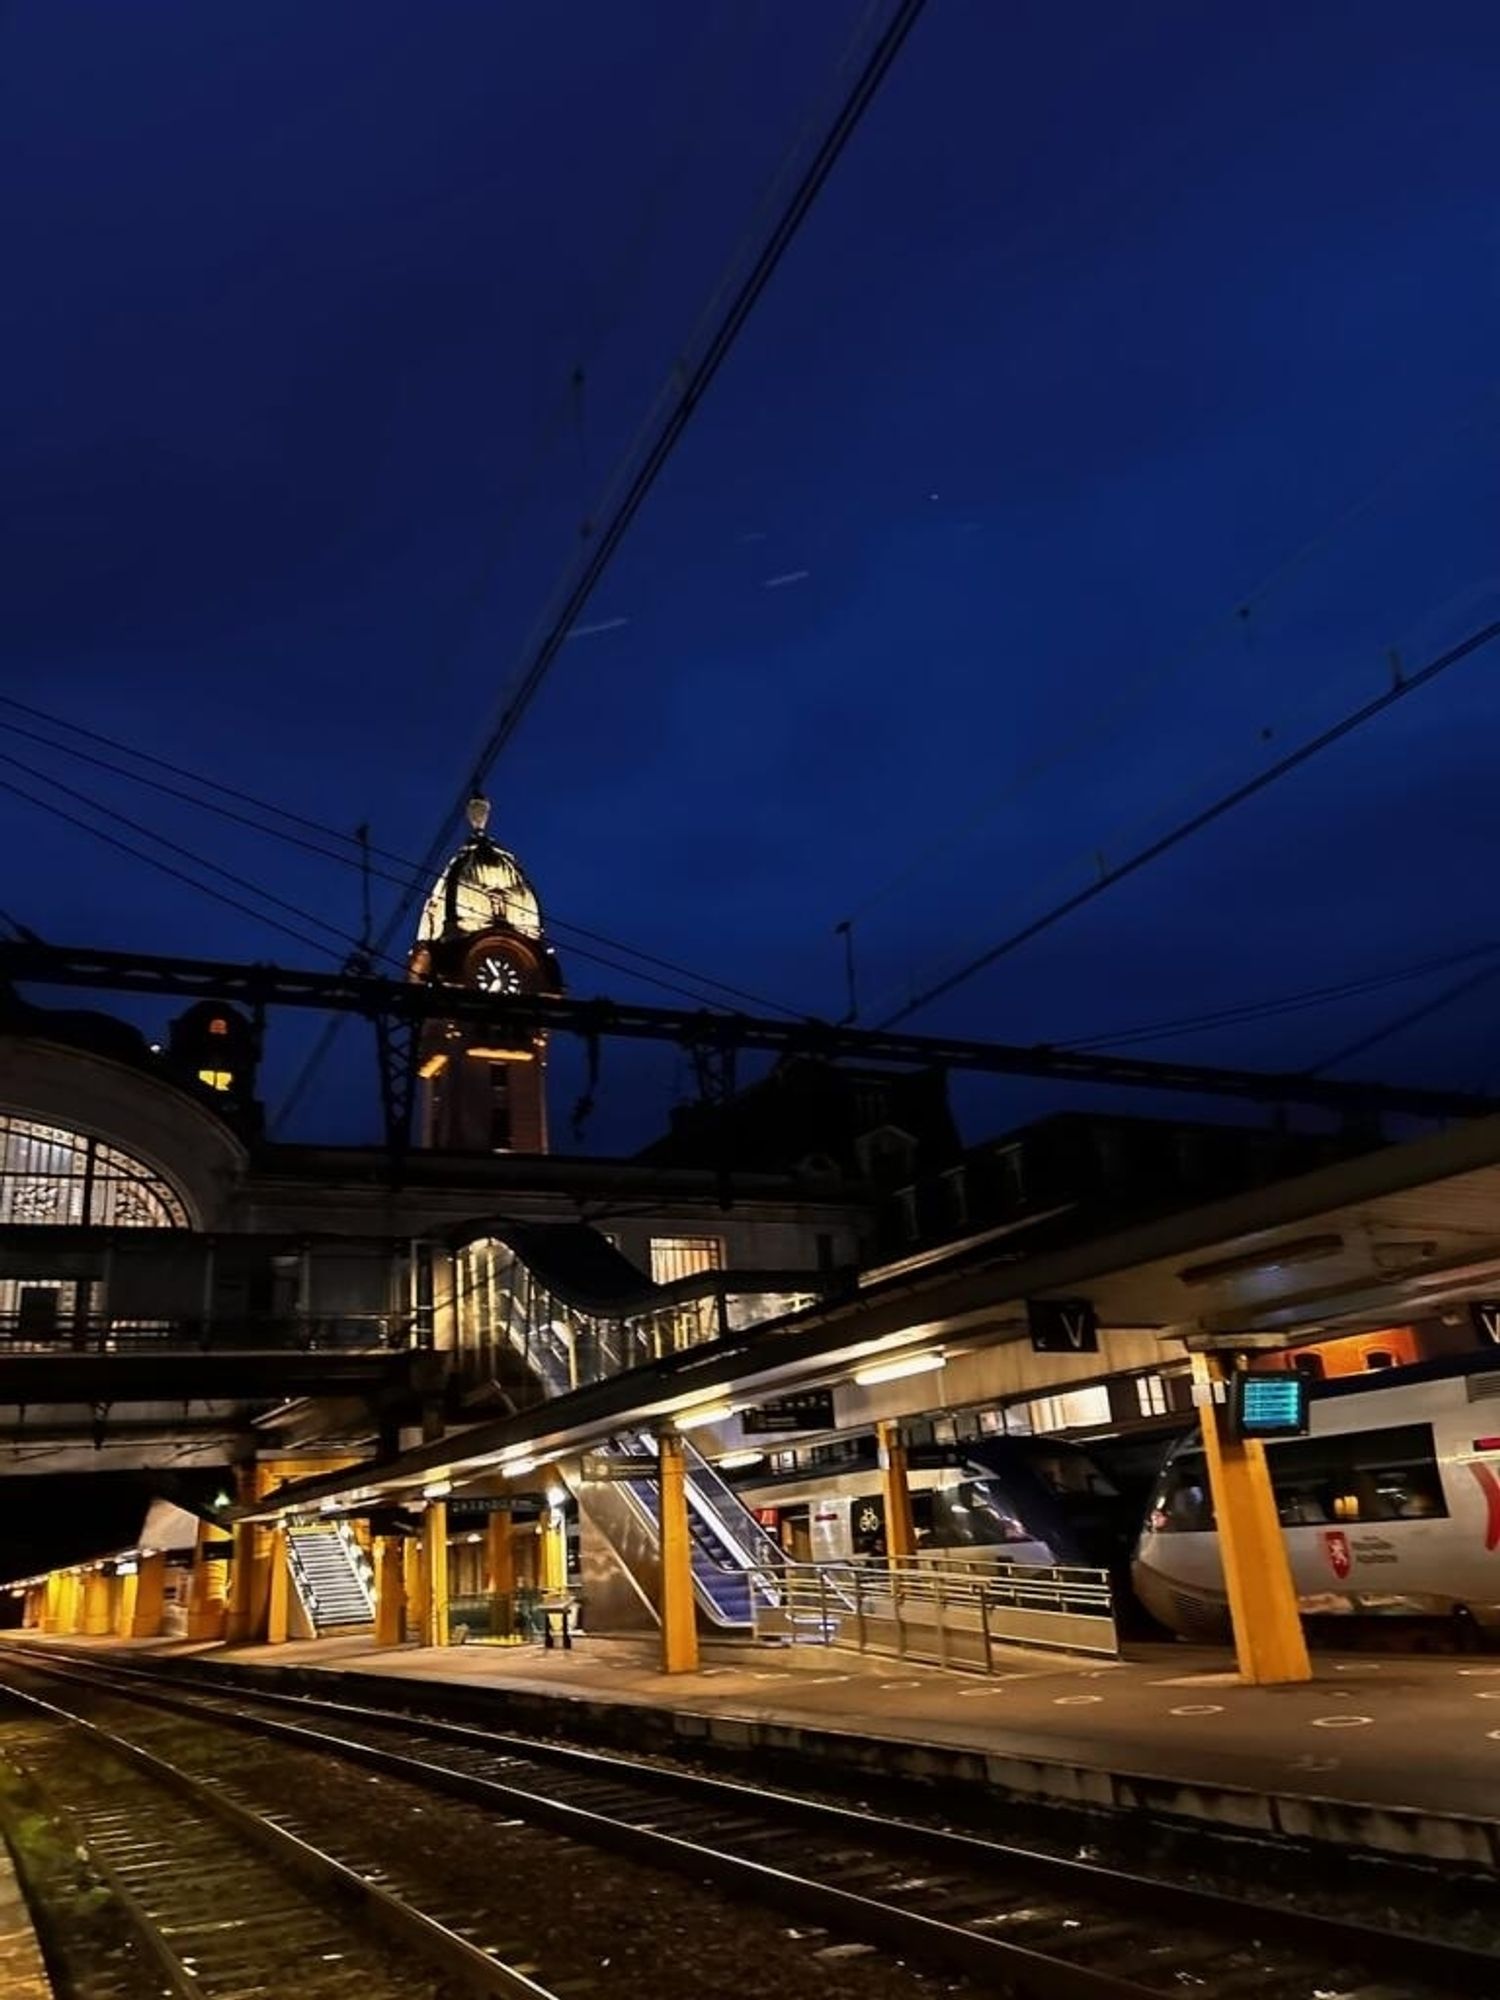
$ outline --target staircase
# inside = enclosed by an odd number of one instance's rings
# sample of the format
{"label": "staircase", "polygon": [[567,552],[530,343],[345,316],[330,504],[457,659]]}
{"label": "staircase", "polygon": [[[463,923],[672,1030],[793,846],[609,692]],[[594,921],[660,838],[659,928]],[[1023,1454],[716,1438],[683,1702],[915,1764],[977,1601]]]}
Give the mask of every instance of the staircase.
{"label": "staircase", "polygon": [[374,1616],[373,1598],[366,1567],[349,1533],[337,1525],[294,1525],[289,1529],[288,1544],[291,1573],[309,1622],[317,1633],[370,1625]]}

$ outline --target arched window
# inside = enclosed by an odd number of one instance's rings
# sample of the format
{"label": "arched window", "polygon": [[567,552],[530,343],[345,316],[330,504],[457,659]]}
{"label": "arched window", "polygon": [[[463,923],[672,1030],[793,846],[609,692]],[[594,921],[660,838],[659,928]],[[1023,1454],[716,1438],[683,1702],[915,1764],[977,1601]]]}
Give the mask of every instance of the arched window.
{"label": "arched window", "polygon": [[113,1146],[70,1129],[0,1115],[0,1224],[54,1226],[93,1224],[114,1227],[188,1228],[189,1216],[177,1192],[147,1165]]}

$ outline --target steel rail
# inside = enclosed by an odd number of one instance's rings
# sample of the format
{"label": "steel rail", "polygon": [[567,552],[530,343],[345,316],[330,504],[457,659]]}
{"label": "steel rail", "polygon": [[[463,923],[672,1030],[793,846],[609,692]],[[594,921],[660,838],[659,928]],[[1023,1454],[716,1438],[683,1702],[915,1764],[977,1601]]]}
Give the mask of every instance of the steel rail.
{"label": "steel rail", "polygon": [[[432,1970],[485,2000],[554,2000],[549,1991],[310,1842],[165,1759],[87,1718],[7,1681],[4,1695],[87,1738],[90,1742],[185,1800],[193,1809],[218,1821],[238,1841],[259,1851],[298,1887],[313,1886],[360,1915],[390,1946],[419,1953]],[[59,1671],[50,1659],[32,1670],[76,1683],[89,1677]]]}
{"label": "steel rail", "polygon": [[[788,1895],[787,1906],[872,1936],[870,1911],[882,1909],[920,1927],[914,1933],[886,1932],[886,1941],[908,1948],[950,1944],[930,1930],[933,1920],[729,1855],[489,1778],[431,1763],[401,1751],[247,1713],[226,1704],[244,1701],[390,1730],[489,1754],[522,1758],[606,1783],[641,1786],[739,1820],[775,1817],[848,1842],[919,1853],[923,1860],[1012,1877],[1021,1875],[1061,1895],[1080,1896],[1247,1944],[1267,1937],[1332,1963],[1344,1961],[1401,1973],[1445,1993],[1475,1993],[1491,2000],[1500,1989],[1500,1957],[1468,1946],[1145,1876],[901,1820],[873,1819],[848,1807],[569,1745],[345,1702],[238,1686],[163,1691],[176,1673],[110,1663],[101,1678],[96,1667],[48,1653],[48,1665],[84,1684],[112,1681],[130,1699],[312,1747],[480,1804],[494,1804],[626,1851],[639,1852],[638,1836],[665,1842],[670,1863],[700,1869],[706,1855],[734,1865],[721,1879],[734,1886],[733,1868],[750,1868],[762,1893],[780,1882],[843,1900],[824,1904]],[[1039,2000],[1070,2000],[1073,1994],[1120,2000],[1154,1990],[945,1923],[938,1928],[963,1941],[945,1961],[968,1973],[1001,1972]],[[1021,1963],[1006,1970],[992,1953],[1021,1954]],[[985,1948],[977,1961],[966,1948],[976,1942]],[[1068,1985],[1062,1975],[1094,1982]],[[1028,1970],[1043,1983],[1026,1984]]]}

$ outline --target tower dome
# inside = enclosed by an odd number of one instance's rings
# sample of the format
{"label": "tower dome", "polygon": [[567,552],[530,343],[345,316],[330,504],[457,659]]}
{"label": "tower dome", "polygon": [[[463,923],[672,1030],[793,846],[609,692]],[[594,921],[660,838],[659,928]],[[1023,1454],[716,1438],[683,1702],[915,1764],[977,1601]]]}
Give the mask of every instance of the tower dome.
{"label": "tower dome", "polygon": [[417,942],[429,944],[466,935],[478,935],[504,926],[531,940],[542,937],[542,919],[537,895],[513,855],[499,847],[488,835],[489,801],[474,797],[466,807],[471,833],[440,875],[425,904],[417,933]]}

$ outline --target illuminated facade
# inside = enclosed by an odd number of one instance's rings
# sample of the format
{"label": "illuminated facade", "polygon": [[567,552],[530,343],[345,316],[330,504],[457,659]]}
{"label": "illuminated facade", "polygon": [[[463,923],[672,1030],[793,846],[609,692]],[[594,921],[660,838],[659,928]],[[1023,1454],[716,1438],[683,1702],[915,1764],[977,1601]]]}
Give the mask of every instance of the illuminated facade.
{"label": "illuminated facade", "polygon": [[[425,905],[409,962],[411,979],[504,997],[561,991],[558,963],[545,938],[538,897],[515,859],[488,836],[489,802],[476,797],[467,806],[471,835],[442,872]],[[477,1153],[544,1153],[547,1149],[545,1036],[535,1034],[480,1031],[436,1019],[424,1027],[418,1053],[423,1099],[420,1135],[428,1148]]]}

